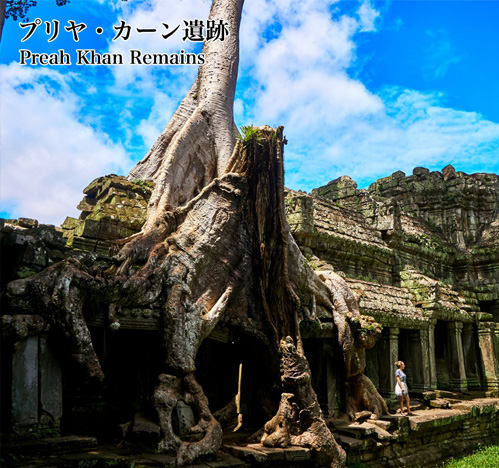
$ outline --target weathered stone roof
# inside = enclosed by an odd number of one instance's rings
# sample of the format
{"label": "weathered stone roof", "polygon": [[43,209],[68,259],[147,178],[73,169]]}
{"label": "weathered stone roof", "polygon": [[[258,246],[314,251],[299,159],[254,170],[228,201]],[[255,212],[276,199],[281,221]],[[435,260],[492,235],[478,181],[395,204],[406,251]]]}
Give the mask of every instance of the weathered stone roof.
{"label": "weathered stone roof", "polygon": [[325,264],[344,274],[348,283],[358,296],[359,305],[364,314],[375,316],[385,322],[391,317],[419,320],[438,319],[468,322],[492,318],[491,312],[499,320],[499,178],[496,174],[466,174],[448,166],[440,172],[416,167],[410,177],[399,171],[372,184],[368,190],[357,188],[357,183],[347,176],[342,176],[313,191],[311,195],[289,190],[286,197],[286,210],[291,230],[301,249],[313,266],[321,267]]}
{"label": "weathered stone roof", "polygon": [[140,231],[146,219],[148,201],[152,192],[152,183],[140,181],[131,182],[122,176],[110,175],[96,178],[84,190],[85,196],[78,206],[81,212],[79,219],[68,217],[62,225],[69,245],[84,250],[106,254],[113,248],[112,242],[132,235]]}

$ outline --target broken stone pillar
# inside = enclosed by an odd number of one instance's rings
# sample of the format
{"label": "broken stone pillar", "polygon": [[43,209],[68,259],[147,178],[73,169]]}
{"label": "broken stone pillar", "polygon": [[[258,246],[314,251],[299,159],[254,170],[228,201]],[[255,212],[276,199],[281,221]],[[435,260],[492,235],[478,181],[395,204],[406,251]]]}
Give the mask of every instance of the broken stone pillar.
{"label": "broken stone pillar", "polygon": [[467,390],[467,384],[462,339],[462,332],[463,324],[460,322],[449,322],[447,326],[448,328],[448,335],[450,348],[450,352],[448,357],[449,361],[450,379],[450,384],[453,389],[462,392]]}
{"label": "broken stone pillar", "polygon": [[463,347],[465,366],[466,374],[468,385],[468,389],[473,390],[480,390],[481,386],[480,378],[479,365],[477,357],[477,349],[476,336],[473,325],[472,323],[464,323],[462,335],[463,343]]}
{"label": "broken stone pillar", "polygon": [[477,324],[478,330],[478,339],[481,356],[484,381],[484,389],[489,392],[496,393],[499,389],[499,364],[496,358],[495,339],[495,332],[498,325],[494,322],[480,322]]}
{"label": "broken stone pillar", "polygon": [[[432,384],[431,379],[431,365],[432,353],[430,348],[429,329],[425,328],[420,330],[420,343],[422,354],[422,365],[423,391],[431,390],[435,388]],[[433,355],[433,361],[434,359],[434,353]]]}
{"label": "broken stone pillar", "polygon": [[39,372],[38,361],[39,341],[38,336],[31,336],[14,344],[12,363],[12,426],[14,431],[20,433],[26,433],[37,428],[38,421],[38,402]]}
{"label": "broken stone pillar", "polygon": [[428,345],[429,367],[430,389],[436,389],[438,384],[437,372],[436,365],[435,337],[435,323],[430,323],[428,330]]}
{"label": "broken stone pillar", "polygon": [[60,364],[50,346],[46,335],[41,335],[39,339],[39,370],[40,402],[40,416],[39,423],[54,428],[60,427],[60,420],[62,416],[62,376]]}

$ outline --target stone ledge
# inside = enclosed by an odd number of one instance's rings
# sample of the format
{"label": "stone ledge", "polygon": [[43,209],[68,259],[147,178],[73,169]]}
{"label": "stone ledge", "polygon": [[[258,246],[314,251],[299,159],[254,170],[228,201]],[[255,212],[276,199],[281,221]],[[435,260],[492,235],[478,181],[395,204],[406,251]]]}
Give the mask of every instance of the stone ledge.
{"label": "stone ledge", "polygon": [[91,449],[97,447],[97,439],[93,437],[80,436],[74,435],[62,436],[64,437],[49,438],[38,440],[29,440],[21,442],[10,443],[6,444],[2,443],[2,457],[15,459],[19,457],[40,456],[54,455],[59,454],[68,453]]}
{"label": "stone ledge", "polygon": [[270,467],[281,463],[284,467],[286,462],[301,462],[311,460],[311,453],[308,448],[292,446],[293,447],[279,448],[271,448],[265,447],[259,444],[249,444],[244,446],[227,445],[223,447],[228,450],[230,454],[247,462],[254,464],[264,464],[271,463]]}

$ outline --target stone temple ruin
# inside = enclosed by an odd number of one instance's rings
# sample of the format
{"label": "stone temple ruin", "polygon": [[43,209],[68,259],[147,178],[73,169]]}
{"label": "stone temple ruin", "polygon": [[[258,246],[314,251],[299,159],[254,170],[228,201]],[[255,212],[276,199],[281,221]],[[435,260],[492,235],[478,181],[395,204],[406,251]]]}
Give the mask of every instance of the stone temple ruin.
{"label": "stone temple ruin", "polygon": [[[399,171],[362,190],[346,175],[308,193],[285,190],[286,216],[294,238],[313,269],[331,269],[343,277],[354,294],[362,314],[373,317],[383,328],[381,340],[366,352],[366,374],[393,409],[394,405],[394,360],[405,361],[411,395],[427,407],[447,408],[436,418],[418,415],[410,420],[392,414],[371,423],[362,421],[371,414],[356,414],[357,423],[344,419],[345,380],[336,327],[329,315],[316,308],[320,323],[303,321],[300,327],[318,401],[336,438],[347,451],[350,461],[361,461],[368,466],[413,466],[422,460],[432,463],[481,443],[499,443],[499,319],[499,176],[492,174],[464,174],[447,165],[440,173],[417,167],[410,177]],[[2,431],[14,454],[52,454],[65,444],[79,450],[95,446],[94,437],[48,438],[52,431],[131,441],[142,446],[154,446],[160,435],[150,404],[164,353],[159,337],[160,317],[154,310],[122,308],[113,318],[89,307],[83,315],[90,330],[92,341],[106,374],[105,389],[79,378],[61,341],[41,316],[2,307]],[[74,258],[85,264],[111,268],[121,240],[140,231],[145,219],[151,184],[112,175],[94,180],[84,191],[80,219],[67,218],[60,229],[30,219],[2,220],[2,289],[13,279],[28,277],[65,258]],[[276,411],[275,360],[249,336],[218,325],[200,347],[196,361],[196,377],[208,398],[212,412],[224,408],[217,416],[232,431],[227,403],[238,393],[239,365],[243,363],[240,406],[245,428],[257,429]],[[224,441],[228,463],[206,461],[206,466],[309,466],[307,450],[266,450],[252,445],[238,445],[235,438]],[[174,412],[174,430],[179,438],[187,437],[188,428],[194,425],[196,417],[189,405],[178,405]],[[46,437],[30,445],[17,439],[39,433]],[[152,458],[149,465],[169,466],[166,459]]]}
{"label": "stone temple ruin", "polygon": [[424,168],[415,168],[412,176],[397,172],[372,184],[368,190],[358,190],[355,182],[348,177],[341,177],[313,191],[311,196],[290,191],[286,194],[288,221],[301,249],[313,266],[319,267],[326,263],[342,273],[357,299],[362,313],[373,317],[384,327],[382,340],[367,353],[367,374],[386,397],[390,396],[395,384],[392,368],[386,364],[399,359],[405,361],[409,370],[409,387],[420,392],[438,389],[462,392],[481,390],[496,396],[499,388],[498,360],[499,342],[499,218],[499,178],[492,174],[465,174],[448,165],[442,172],[431,172]]}

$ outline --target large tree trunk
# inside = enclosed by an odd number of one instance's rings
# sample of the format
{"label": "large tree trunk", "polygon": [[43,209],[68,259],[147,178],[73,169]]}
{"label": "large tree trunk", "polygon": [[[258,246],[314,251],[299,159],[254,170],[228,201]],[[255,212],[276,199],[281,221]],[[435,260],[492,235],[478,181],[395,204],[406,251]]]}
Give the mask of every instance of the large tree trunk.
{"label": "large tree trunk", "polygon": [[186,203],[214,178],[223,174],[233,152],[237,130],[233,123],[233,104],[238,71],[239,53],[239,27],[244,0],[215,0],[210,11],[210,20],[222,19],[228,24],[229,36],[223,41],[218,40],[205,42],[203,49],[207,62],[200,67],[197,79],[151,150],[130,172],[129,178],[139,178],[143,180],[152,180],[157,184],[149,203],[148,215],[144,230],[154,229],[155,223],[162,217],[162,213]]}
{"label": "large tree trunk", "polygon": [[[128,241],[116,257],[117,266],[106,272],[92,271],[74,261],[65,261],[33,277],[11,283],[8,287],[12,305],[22,310],[43,308],[42,313],[71,336],[75,356],[91,376],[102,378],[102,373],[83,314],[85,304],[108,309],[110,325],[118,327],[117,311],[121,308],[159,308],[162,314],[163,342],[166,358],[153,398],[161,428],[160,451],[175,451],[179,465],[190,463],[201,455],[215,453],[221,445],[222,431],[212,414],[206,397],[194,376],[196,355],[202,342],[220,321],[237,326],[258,337],[280,357],[282,392],[280,407],[274,418],[265,425],[262,443],[269,447],[297,445],[311,448],[318,466],[344,466],[345,455],[327,428],[311,383],[310,367],[304,354],[299,328],[298,306],[308,318],[315,318],[314,308],[319,305],[328,309],[334,317],[345,356],[349,392],[348,411],[351,416],[364,405],[380,415],[387,407],[364,375],[365,349],[373,344],[380,331],[360,315],[350,290],[338,276],[328,270],[317,275],[310,269],[295,243],[285,220],[284,203],[283,130],[264,127],[236,144],[232,110],[238,63],[238,32],[243,0],[215,0],[210,15],[211,19],[223,19],[229,23],[229,40],[205,43],[206,64],[200,68],[196,81],[150,152],[131,172],[129,177],[154,180],[156,185],[148,210],[148,219],[139,235]],[[196,442],[183,442],[173,432],[172,411],[180,400],[194,407],[199,421],[190,431],[198,437]]]}

